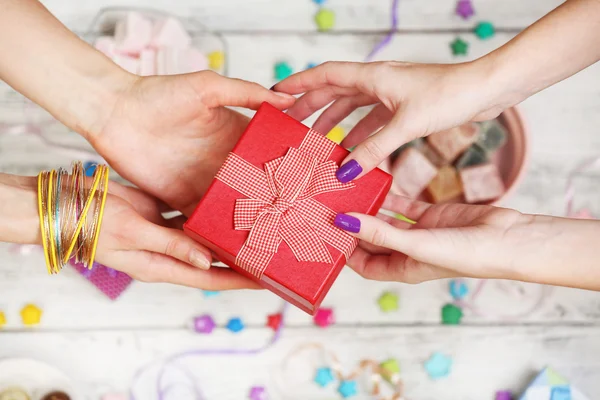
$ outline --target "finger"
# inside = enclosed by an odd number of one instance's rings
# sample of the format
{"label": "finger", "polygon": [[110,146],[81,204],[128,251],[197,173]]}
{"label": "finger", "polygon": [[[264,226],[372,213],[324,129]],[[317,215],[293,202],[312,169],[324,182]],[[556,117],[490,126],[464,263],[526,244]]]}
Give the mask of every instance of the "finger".
{"label": "finger", "polygon": [[346,89],[333,86],[326,86],[317,90],[309,91],[296,100],[296,102],[288,109],[287,114],[296,119],[302,121],[307,118],[333,101],[341,96],[349,95],[353,95],[357,93],[355,89]]}
{"label": "finger", "polygon": [[399,214],[401,214],[413,220],[418,221],[431,206],[431,204],[403,196],[392,194],[388,194],[381,208]]}
{"label": "finger", "polygon": [[121,270],[134,278],[146,282],[162,282],[209,290],[227,290],[248,288],[253,289],[261,288],[257,283],[227,268],[221,268],[215,267],[208,271],[192,267],[183,262],[168,256],[148,251],[133,251],[131,252],[119,252],[125,256],[112,257],[108,265],[121,265],[126,268]]}
{"label": "finger", "polygon": [[263,102],[267,102],[280,109],[285,109],[291,106],[295,101],[294,97],[285,93],[277,93],[267,89],[258,84],[238,79],[227,78],[212,72],[204,71],[188,75],[198,93],[202,93],[202,100],[207,107],[214,108],[223,106],[240,107],[257,110]]}
{"label": "finger", "polygon": [[137,243],[141,249],[165,255],[176,259],[201,269],[208,270],[211,266],[211,255],[210,251],[189,237],[183,232],[179,230],[146,223],[145,229],[141,230],[137,239]]}
{"label": "finger", "polygon": [[393,113],[386,108],[384,104],[379,104],[362,119],[354,127],[348,134],[342,143],[342,146],[346,148],[352,148],[377,131],[387,124],[393,116]]}
{"label": "finger", "polygon": [[402,138],[400,126],[401,120],[400,115],[398,112],[387,125],[380,131],[367,139],[357,146],[343,162],[336,175],[341,182],[346,183],[358,178],[369,172],[380,164],[394,151],[401,145]]}
{"label": "finger", "polygon": [[489,238],[479,227],[427,229],[420,228],[404,229],[397,229],[383,221],[371,216],[354,213],[348,214],[338,214],[335,219],[335,225],[362,240],[377,246],[395,250],[423,263],[439,266],[455,271],[462,271],[472,276],[476,276],[485,266],[490,264],[490,254],[494,254],[496,237]]}
{"label": "finger", "polygon": [[375,102],[372,97],[362,94],[352,96],[344,97],[337,100],[322,113],[313,125],[313,129],[320,132],[327,133],[347,117],[358,108],[370,105]]}
{"label": "finger", "polygon": [[383,281],[397,281],[414,284],[436,279],[450,278],[459,276],[456,272],[430,264],[418,261],[397,252],[394,256],[369,254],[368,252],[357,250],[351,257],[348,264],[352,269],[364,278],[369,279]]}
{"label": "finger", "polygon": [[298,94],[321,88],[330,85],[347,88],[356,88],[369,94],[373,94],[373,90],[369,76],[372,72],[374,63],[367,64],[363,63],[347,62],[327,62],[318,66],[302,72],[293,75],[275,85],[272,89],[277,91],[292,94]]}

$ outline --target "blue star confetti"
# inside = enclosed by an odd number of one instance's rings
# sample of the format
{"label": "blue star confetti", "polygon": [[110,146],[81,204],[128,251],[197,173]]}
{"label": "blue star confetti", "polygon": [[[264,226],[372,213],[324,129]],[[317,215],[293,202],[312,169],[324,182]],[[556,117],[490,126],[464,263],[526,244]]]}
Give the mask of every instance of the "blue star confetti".
{"label": "blue star confetti", "polygon": [[335,380],[333,373],[331,369],[331,368],[326,367],[322,367],[318,369],[314,379],[315,383],[322,387],[326,387],[329,384]]}

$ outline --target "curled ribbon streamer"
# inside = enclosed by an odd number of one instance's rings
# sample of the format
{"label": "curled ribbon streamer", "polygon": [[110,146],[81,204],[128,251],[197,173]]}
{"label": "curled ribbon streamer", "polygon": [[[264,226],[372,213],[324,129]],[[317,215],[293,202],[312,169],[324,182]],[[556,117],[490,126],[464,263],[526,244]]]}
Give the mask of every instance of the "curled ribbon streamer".
{"label": "curled ribbon streamer", "polygon": [[379,397],[378,400],[406,400],[403,396],[404,390],[404,384],[398,374],[389,375],[381,366],[377,361],[369,359],[359,361],[358,366],[348,374],[344,374],[341,363],[335,353],[329,350],[323,345],[319,343],[308,343],[300,345],[294,349],[283,359],[280,370],[284,381],[290,362],[301,354],[311,350],[315,350],[319,352],[323,360],[320,365],[326,365],[330,367],[335,376],[338,381],[346,381],[358,379],[361,376],[370,372],[371,380],[371,389],[369,394],[373,396],[380,396],[382,392],[380,384],[384,376],[390,376],[390,384],[392,388],[393,392],[390,397]]}
{"label": "curled ribbon streamer", "polygon": [[216,178],[248,198],[236,199],[234,214],[234,229],[249,231],[249,236],[237,255],[236,264],[260,279],[283,240],[289,246],[296,259],[301,262],[311,262],[332,263],[333,259],[327,248],[327,244],[340,251],[348,259],[358,244],[358,240],[349,234],[337,228],[333,224],[336,212],[314,199],[319,194],[350,189],[354,187],[353,183],[342,184],[335,176],[337,165],[334,161],[328,159],[335,147],[335,143],[310,129],[299,148],[290,148],[286,155],[266,163],[263,170],[253,165],[234,153],[230,153]]}

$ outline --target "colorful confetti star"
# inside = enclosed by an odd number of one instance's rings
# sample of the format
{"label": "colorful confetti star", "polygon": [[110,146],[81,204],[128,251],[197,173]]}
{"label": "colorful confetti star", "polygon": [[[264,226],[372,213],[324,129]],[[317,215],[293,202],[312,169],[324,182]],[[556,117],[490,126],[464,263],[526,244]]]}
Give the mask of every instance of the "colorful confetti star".
{"label": "colorful confetti star", "polygon": [[87,162],[85,162],[83,166],[85,173],[86,176],[88,177],[92,177],[97,167],[97,163],[89,161]]}
{"label": "colorful confetti star", "polygon": [[276,313],[278,314],[274,314],[268,315],[266,325],[275,331],[281,326],[282,320],[282,314],[280,313]]}
{"label": "colorful confetti star", "polygon": [[468,293],[469,289],[466,283],[462,280],[451,280],[449,284],[449,290],[452,297],[457,300],[463,299]]}
{"label": "colorful confetti star", "polygon": [[244,329],[244,325],[241,319],[239,318],[234,318],[230,319],[226,326],[227,329],[234,333],[238,333]]}
{"label": "colorful confetti star", "polygon": [[261,386],[255,386],[250,389],[249,398],[251,400],[267,400],[268,398],[267,393],[265,388]]}
{"label": "colorful confetti star", "polygon": [[475,27],[474,32],[479,39],[484,40],[488,39],[494,36],[495,34],[495,29],[492,23],[488,22],[481,22]]}
{"label": "colorful confetti star", "polygon": [[42,314],[42,310],[36,306],[32,304],[27,304],[21,311],[22,322],[26,326],[33,326],[39,324],[41,320]]}
{"label": "colorful confetti star", "polygon": [[1,310],[0,312],[0,328],[2,328],[7,323],[5,315]]}
{"label": "colorful confetti star", "polygon": [[384,312],[389,312],[398,310],[398,297],[395,293],[389,292],[385,292],[379,297],[378,302],[380,309]]}
{"label": "colorful confetti star", "polygon": [[314,380],[315,383],[322,387],[326,387],[329,384],[335,380],[332,370],[328,367],[320,367],[322,368],[318,368]]}
{"label": "colorful confetti star", "polygon": [[335,12],[329,9],[322,8],[315,14],[315,21],[317,25],[319,31],[324,32],[331,30],[335,24]]}
{"label": "colorful confetti star", "polygon": [[382,375],[384,379],[391,382],[392,381],[394,376],[397,376],[400,372],[400,367],[398,361],[395,359],[388,359],[380,364],[380,367],[382,371]]}
{"label": "colorful confetti star", "polygon": [[285,79],[290,76],[293,72],[293,70],[291,66],[286,62],[280,62],[276,64],[275,63],[274,71],[274,75],[276,80],[280,81]]}
{"label": "colorful confetti star", "polygon": [[447,376],[450,372],[452,364],[452,359],[442,353],[436,352],[430,358],[424,365],[427,372],[431,379],[437,379],[442,378]]}
{"label": "colorful confetti star", "polygon": [[220,292],[218,291],[208,291],[204,290],[203,292],[204,296],[208,298],[213,297],[214,297],[220,294]]}
{"label": "colorful confetti star", "polygon": [[209,334],[213,331],[216,326],[215,322],[211,316],[207,315],[196,317],[194,319],[194,328],[195,332],[200,333]]}
{"label": "colorful confetti star", "polygon": [[510,391],[497,391],[495,395],[495,400],[512,400],[512,395]]}
{"label": "colorful confetti star", "polygon": [[456,325],[460,324],[463,314],[462,309],[453,304],[446,304],[442,309],[442,323],[446,325]]}
{"label": "colorful confetti star", "polygon": [[208,54],[208,59],[209,67],[213,70],[219,70],[223,68],[225,61],[225,55],[223,52],[219,51],[215,51]]}
{"label": "colorful confetti star", "polygon": [[464,41],[460,38],[457,38],[451,43],[451,47],[453,55],[467,55],[468,49],[468,43]]}
{"label": "colorful confetti star", "polygon": [[355,381],[345,380],[347,381],[342,381],[339,386],[338,389],[339,394],[344,398],[349,398],[354,396],[357,395],[357,390],[356,383]]}
{"label": "colorful confetti star", "polygon": [[469,18],[474,15],[474,10],[472,5],[471,0],[460,0],[457,2],[456,11],[457,15],[461,16],[465,20]]}
{"label": "colorful confetti star", "polygon": [[323,328],[324,328],[334,323],[334,317],[333,310],[330,308],[321,308],[319,309],[318,309],[314,317],[313,318],[315,324]]}
{"label": "colorful confetti star", "polygon": [[552,390],[550,400],[571,400],[572,398],[571,394],[571,390],[569,386],[556,386],[552,388]]}
{"label": "colorful confetti star", "polygon": [[343,128],[339,126],[335,126],[326,136],[326,137],[337,144],[340,144],[345,137],[345,132]]}

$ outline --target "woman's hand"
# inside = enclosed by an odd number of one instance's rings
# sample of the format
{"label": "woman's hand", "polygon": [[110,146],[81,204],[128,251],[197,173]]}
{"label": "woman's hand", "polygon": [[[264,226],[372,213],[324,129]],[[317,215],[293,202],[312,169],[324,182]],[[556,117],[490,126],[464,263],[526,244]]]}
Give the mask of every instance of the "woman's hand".
{"label": "woman's hand", "polygon": [[398,281],[416,283],[436,279],[452,277],[499,278],[600,290],[600,252],[596,243],[600,233],[600,222],[528,215],[513,210],[481,205],[449,204],[433,205],[390,194],[382,208],[403,215],[418,222],[414,225],[380,213],[379,218],[354,213],[337,215],[336,225],[362,239],[358,248],[349,261],[349,265],[367,279]]}
{"label": "woman's hand", "polygon": [[399,147],[410,140],[459,125],[466,121],[492,119],[512,103],[498,103],[499,88],[493,87],[493,81],[489,79],[487,61],[480,60],[475,62],[451,65],[419,64],[395,62],[359,63],[339,62],[329,62],[292,76],[274,86],[274,91],[292,94],[304,93],[289,110],[288,114],[299,120],[303,120],[322,108],[332,103],[320,116],[312,128],[325,134],[359,107],[375,105],[372,111],[353,128],[341,144],[348,148],[358,145],[343,163],[337,175],[343,183],[361,176],[376,167],[388,156]]}
{"label": "woman's hand", "polygon": [[248,124],[248,118],[226,107],[233,106],[256,109],[265,101],[282,110],[295,102],[293,96],[277,94],[254,83],[223,77],[213,72],[205,71],[186,75],[136,78],[118,94],[110,113],[91,123],[87,136],[94,147],[119,174],[153,196],[157,197],[174,209],[189,215],[207,188],[216,173]]}
{"label": "woman's hand", "polygon": [[[258,288],[257,284],[229,269],[216,267],[210,268],[211,255],[209,251],[184,234],[180,229],[183,217],[167,220],[162,217],[156,200],[138,190],[111,182],[109,188],[96,257],[96,261],[117,270],[124,272],[138,280],[149,282],[165,282],[211,290],[221,290],[243,288]],[[25,244],[41,244],[41,240],[37,207],[37,179],[32,177],[22,177],[0,174],[0,241],[4,241]]]}

